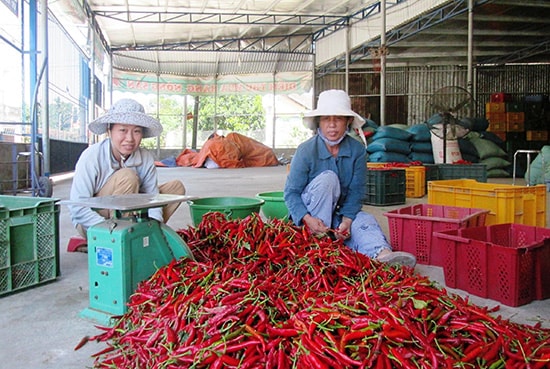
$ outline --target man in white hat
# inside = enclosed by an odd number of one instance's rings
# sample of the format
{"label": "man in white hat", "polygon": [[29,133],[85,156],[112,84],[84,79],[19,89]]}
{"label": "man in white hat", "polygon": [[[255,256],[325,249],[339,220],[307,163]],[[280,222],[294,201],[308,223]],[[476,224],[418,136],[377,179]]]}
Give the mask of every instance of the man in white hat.
{"label": "man in white hat", "polygon": [[[89,124],[90,131],[99,135],[107,133],[108,137],[84,150],[77,163],[70,193],[71,200],[101,196],[141,193],[156,194],[160,193],[184,195],[185,191],[183,183],[179,180],[174,180],[159,186],[154,158],[151,153],[140,147],[142,138],[158,136],[162,131],[162,126],[157,120],[146,114],[142,105],[133,99],[122,99],[113,105],[107,114],[100,117]],[[68,207],[71,213],[72,221],[80,234],[85,238],[89,227],[99,223],[110,217],[109,210],[95,211],[87,207],[72,205]],[[178,207],[180,203],[174,203],[161,208],[149,209],[149,216],[161,222],[166,222]]]}
{"label": "man in white hat", "polygon": [[317,109],[305,113],[303,120],[305,125],[317,133],[299,146],[292,160],[284,191],[284,197],[290,216],[294,223],[300,226],[305,225],[315,234],[328,234],[343,240],[347,246],[370,257],[386,262],[414,267],[417,261],[413,254],[402,252],[394,252],[374,216],[361,210],[366,191],[367,166],[365,145],[348,135],[349,129],[355,129],[361,136],[364,119],[352,110],[350,99],[346,92],[341,90],[326,90],[319,95]]}

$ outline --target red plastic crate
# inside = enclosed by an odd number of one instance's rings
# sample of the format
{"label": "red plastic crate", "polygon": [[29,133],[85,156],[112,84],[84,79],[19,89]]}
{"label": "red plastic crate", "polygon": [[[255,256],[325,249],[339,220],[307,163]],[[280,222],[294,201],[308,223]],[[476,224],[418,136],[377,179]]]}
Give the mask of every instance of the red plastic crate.
{"label": "red plastic crate", "polygon": [[550,247],[546,245],[540,249],[539,253],[539,257],[535,265],[535,269],[536,297],[537,300],[544,300],[550,298]]}
{"label": "red plastic crate", "polygon": [[535,300],[550,298],[550,276],[548,272],[550,265],[550,229],[519,224],[507,223],[445,231],[436,232],[437,243],[445,252],[444,266],[445,282],[447,287],[464,290],[474,295],[495,300],[509,306],[520,306]]}
{"label": "red plastic crate", "polygon": [[490,98],[490,102],[494,103],[498,103],[507,102],[511,100],[511,96],[510,94],[499,92],[501,93],[495,93],[491,94]]}
{"label": "red plastic crate", "polygon": [[390,242],[394,250],[410,252],[415,255],[419,264],[443,266],[443,251],[434,244],[434,232],[469,227],[485,225],[485,220],[489,210],[428,204],[419,204],[398,209],[383,214],[388,218]]}

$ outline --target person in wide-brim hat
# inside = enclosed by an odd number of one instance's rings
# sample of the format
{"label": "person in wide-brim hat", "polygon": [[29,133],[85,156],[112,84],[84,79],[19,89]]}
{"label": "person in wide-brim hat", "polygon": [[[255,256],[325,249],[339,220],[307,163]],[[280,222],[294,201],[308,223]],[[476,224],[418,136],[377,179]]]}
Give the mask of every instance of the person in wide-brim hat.
{"label": "person in wide-brim hat", "polygon": [[362,205],[367,193],[367,147],[348,135],[350,128],[356,130],[365,143],[362,127],[365,120],[351,109],[351,103],[348,94],[341,90],[330,90],[320,93],[317,108],[305,113],[303,119],[305,126],[316,131],[315,135],[299,145],[292,159],[284,188],[284,200],[289,212],[289,218],[298,226],[305,226],[313,234],[340,240],[351,249],[383,262],[411,267],[415,267],[416,259],[413,254],[393,250],[375,217],[362,209]]}
{"label": "person in wide-brim hat", "polygon": [[[158,136],[162,131],[162,126],[157,120],[146,114],[142,104],[132,99],[122,99],[115,103],[106,114],[93,121],[89,125],[89,130],[96,134],[108,134],[106,138],[90,146],[82,152],[76,164],[70,195],[70,200],[79,202],[90,197],[115,196],[139,193],[144,193],[153,195],[162,194],[185,195],[185,187],[178,178],[159,185],[154,156],[146,148],[139,147],[143,138]],[[86,239],[89,228],[106,220],[113,216],[112,211],[105,209],[92,209],[86,206],[74,205],[69,205],[72,222],[79,234]],[[177,202],[158,208],[152,208],[148,210],[148,217],[165,223],[181,204]]]}
{"label": "person in wide-brim hat", "polygon": [[365,123],[365,119],[351,109],[351,100],[348,94],[342,90],[333,90],[322,91],[318,99],[317,108],[304,113],[303,122],[306,127],[312,130],[317,130],[319,123],[319,117],[324,116],[342,116],[354,118],[350,122],[349,127],[354,130],[366,146],[366,139],[361,128]]}
{"label": "person in wide-brim hat", "polygon": [[143,138],[154,137],[159,136],[162,132],[163,129],[161,124],[154,118],[146,114],[142,105],[133,99],[121,99],[112,106],[107,113],[91,122],[88,127],[90,131],[96,134],[103,134],[107,132],[109,125],[114,124],[126,124],[139,126],[143,128]]}

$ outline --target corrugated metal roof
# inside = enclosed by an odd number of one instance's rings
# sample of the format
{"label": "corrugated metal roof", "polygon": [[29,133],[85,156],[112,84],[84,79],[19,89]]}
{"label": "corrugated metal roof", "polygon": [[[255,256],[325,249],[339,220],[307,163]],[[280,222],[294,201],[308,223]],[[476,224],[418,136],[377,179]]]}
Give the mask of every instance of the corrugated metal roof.
{"label": "corrugated metal roof", "polygon": [[245,53],[205,51],[198,52],[190,51],[170,51],[144,50],[136,51],[130,50],[113,54],[113,65],[128,71],[156,73],[161,69],[163,74],[193,76],[206,76],[288,72],[313,70],[313,56],[309,54],[267,53]]}
{"label": "corrugated metal roof", "polygon": [[[380,44],[380,3],[374,0],[226,0],[222,1],[200,0],[166,0],[162,2],[143,0],[84,0],[84,10],[80,9],[71,0],[60,0],[49,5],[58,12],[65,12],[75,21],[85,23],[86,17],[94,22],[106,48],[112,53],[112,67],[123,70],[194,76],[226,74],[275,73],[289,71],[311,71],[315,59],[317,72],[343,70],[347,58],[350,69],[372,67],[372,53]],[[386,0],[387,44],[390,52],[387,57],[387,66],[426,65],[463,65],[467,63],[468,27],[468,0]],[[541,0],[476,0],[473,15],[473,64],[519,62],[548,62],[550,58],[550,42],[547,36],[550,32],[550,2]]]}

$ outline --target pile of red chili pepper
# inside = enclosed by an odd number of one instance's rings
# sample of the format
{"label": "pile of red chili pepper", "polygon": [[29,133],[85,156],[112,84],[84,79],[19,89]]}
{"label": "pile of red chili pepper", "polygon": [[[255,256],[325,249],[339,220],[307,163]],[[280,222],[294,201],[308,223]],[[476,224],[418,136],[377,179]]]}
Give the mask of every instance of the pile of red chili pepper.
{"label": "pile of red chili pepper", "polygon": [[338,241],[311,235],[308,230],[277,219],[264,221],[256,213],[242,220],[227,220],[222,213],[207,213],[198,226],[177,231],[191,249],[196,260],[181,259],[161,268],[149,279],[142,282],[129,300],[127,313],[115,320],[113,327],[100,327],[101,333],[88,339],[105,342],[108,347],[95,355],[94,368],[212,368],[282,368],[541,368],[550,366],[550,330],[537,326],[520,325],[494,315],[494,311],[471,304],[468,300],[448,293],[423,276],[417,275],[411,268],[386,265],[354,252]]}

